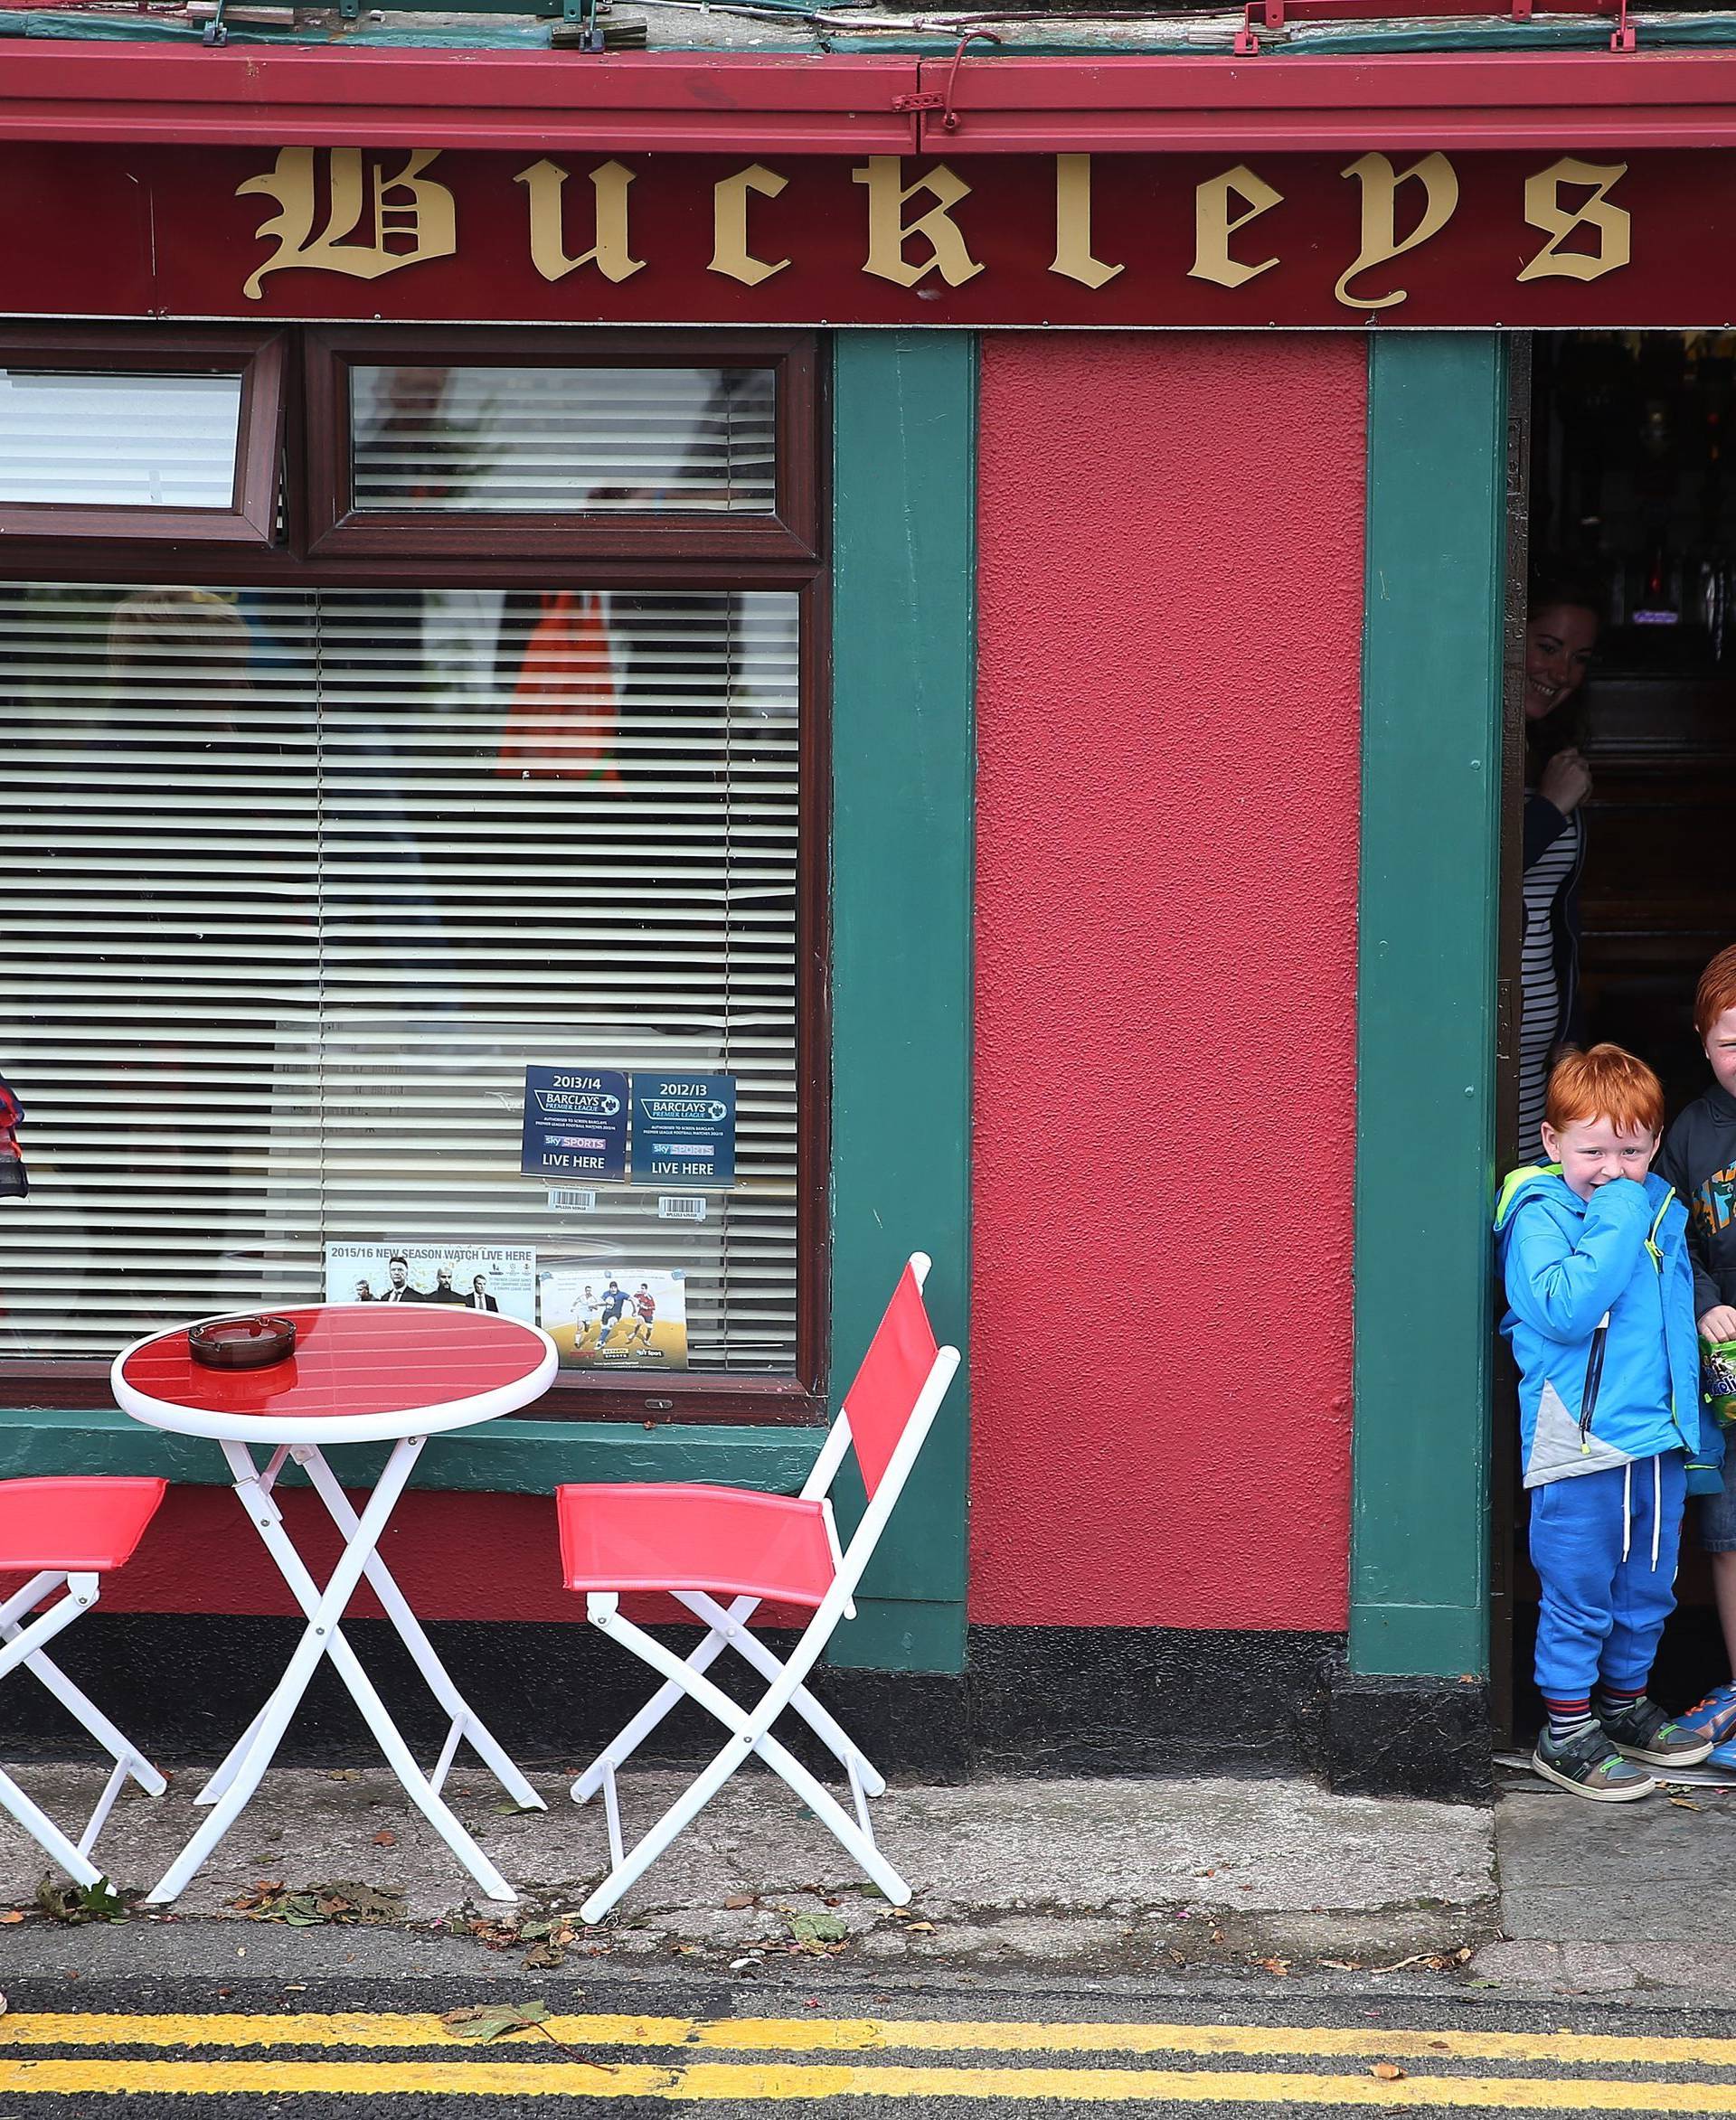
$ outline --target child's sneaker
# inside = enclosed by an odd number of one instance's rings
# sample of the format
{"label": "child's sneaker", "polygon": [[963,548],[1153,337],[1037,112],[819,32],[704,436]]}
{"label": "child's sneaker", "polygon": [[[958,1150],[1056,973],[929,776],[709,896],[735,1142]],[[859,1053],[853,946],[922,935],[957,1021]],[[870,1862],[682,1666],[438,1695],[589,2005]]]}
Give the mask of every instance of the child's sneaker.
{"label": "child's sneaker", "polygon": [[1635,1801],[1654,1792],[1657,1785],[1651,1776],[1626,1760],[1599,1727],[1594,1725],[1557,1742],[1546,1728],[1540,1736],[1533,1757],[1533,1767],[1542,1776],[1580,1795],[1597,1802],[1618,1803]]}
{"label": "child's sneaker", "polygon": [[1736,1738],[1730,1738],[1713,1748],[1705,1763],[1708,1767],[1726,1771],[1736,1769]]}
{"label": "child's sneaker", "polygon": [[1675,1719],[1682,1728],[1710,1739],[1717,1748],[1736,1735],[1736,1681],[1713,1688],[1698,1704]]}
{"label": "child's sneaker", "polygon": [[1712,1739],[1684,1727],[1644,1694],[1615,1713],[1599,1717],[1601,1731],[1626,1758],[1665,1767],[1694,1766],[1705,1760],[1712,1749]]}

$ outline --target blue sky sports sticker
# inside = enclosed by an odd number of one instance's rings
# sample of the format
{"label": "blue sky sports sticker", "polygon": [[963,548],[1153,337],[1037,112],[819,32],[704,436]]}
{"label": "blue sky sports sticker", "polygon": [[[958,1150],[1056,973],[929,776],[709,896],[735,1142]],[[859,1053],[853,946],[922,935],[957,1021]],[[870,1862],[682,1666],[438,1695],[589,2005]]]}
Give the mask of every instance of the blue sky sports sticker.
{"label": "blue sky sports sticker", "polygon": [[634,1072],[632,1175],[635,1183],[729,1186],[734,1182],[736,1122],[736,1079],[731,1075],[648,1074]]}
{"label": "blue sky sports sticker", "polygon": [[605,1069],[561,1069],[526,1065],[521,1173],[571,1181],[623,1181],[626,1175],[629,1080],[627,1073]]}

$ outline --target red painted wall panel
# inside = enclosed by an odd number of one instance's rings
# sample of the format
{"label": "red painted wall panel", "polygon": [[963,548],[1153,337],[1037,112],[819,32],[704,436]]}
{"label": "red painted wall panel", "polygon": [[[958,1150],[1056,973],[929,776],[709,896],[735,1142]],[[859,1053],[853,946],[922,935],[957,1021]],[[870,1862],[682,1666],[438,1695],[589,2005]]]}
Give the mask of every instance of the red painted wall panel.
{"label": "red painted wall panel", "polygon": [[1307,1629],[1344,1625],[1349,1479],[1359,678],[1366,354],[1360,337],[1026,334],[988,336],[983,351],[980,514],[978,874],[974,1173],[972,1618],[986,1623]]}
{"label": "red painted wall panel", "polygon": [[[419,1616],[425,1618],[583,1620],[584,1600],[562,1589],[553,1503],[548,1497],[413,1492],[401,1500],[379,1549]],[[104,1578],[100,1605],[108,1610],[292,1616],[295,1603],[230,1489],[223,1486],[173,1486],[127,1567]],[[278,1498],[303,1557],[322,1582],[339,1556],[339,1537],[316,1496],[307,1488],[284,1488]],[[382,1617],[377,1600],[363,1582],[350,1609],[360,1616]],[[24,1579],[0,1575],[0,1596]]]}
{"label": "red painted wall panel", "polygon": [[[583,1623],[585,1600],[562,1588],[555,1507],[550,1496],[413,1491],[401,1499],[379,1549],[418,1616],[424,1620],[505,1620]],[[294,1616],[296,1604],[229,1488],[212,1486],[173,1486],[128,1565],[103,1579],[101,1606],[111,1611]],[[340,1539],[316,1495],[304,1487],[285,1487],[278,1496],[292,1535],[316,1578],[323,1582],[339,1557]],[[623,1601],[630,1616],[646,1623],[693,1625],[691,1616],[667,1599],[649,1596]],[[363,1581],[350,1608],[359,1617],[383,1617],[375,1596]],[[768,1605],[762,1611],[768,1625],[801,1625],[807,1615]],[[0,1572],[0,1598],[21,1587],[24,1578]]]}

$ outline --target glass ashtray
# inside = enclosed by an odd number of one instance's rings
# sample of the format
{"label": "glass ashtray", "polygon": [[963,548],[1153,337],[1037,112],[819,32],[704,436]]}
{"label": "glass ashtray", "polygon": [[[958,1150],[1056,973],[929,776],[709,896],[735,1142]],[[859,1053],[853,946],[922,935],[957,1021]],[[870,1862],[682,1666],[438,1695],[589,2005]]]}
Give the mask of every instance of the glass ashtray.
{"label": "glass ashtray", "polygon": [[190,1355],[195,1362],[214,1369],[255,1370],[286,1360],[294,1352],[297,1332],[294,1321],[281,1316],[252,1315],[208,1322],[189,1328],[187,1337]]}

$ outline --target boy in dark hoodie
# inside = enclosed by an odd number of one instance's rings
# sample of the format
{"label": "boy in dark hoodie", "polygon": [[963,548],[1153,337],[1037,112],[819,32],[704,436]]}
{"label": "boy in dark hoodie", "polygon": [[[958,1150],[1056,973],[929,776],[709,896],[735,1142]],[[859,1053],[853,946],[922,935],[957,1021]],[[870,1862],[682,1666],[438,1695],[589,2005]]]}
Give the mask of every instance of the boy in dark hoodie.
{"label": "boy in dark hoodie", "polygon": [[1657,1786],[1646,1767],[1687,1767],[1707,1757],[1712,1740],[1687,1731],[1646,1696],[1654,1654],[1671,1609],[1684,1499],[1692,1472],[1715,1485],[1722,1439],[1703,1410],[1685,1210],[1651,1167],[1665,1118],[1662,1089],[1653,1070],[1614,1044],[1562,1057],[1549,1076],[1542,1141],[1552,1163],[1514,1172],[1504,1185],[1495,1227],[1509,1308],[1503,1324],[1520,1371],[1519,1405],[1524,1486],[1531,1491],[1530,1553],[1542,1584],[1535,1672],[1548,1718],[1533,1756],[1539,1775],[1583,1797],[1611,1804],[1646,1796]]}
{"label": "boy in dark hoodie", "polygon": [[[1736,1340],[1736,946],[1714,956],[1699,979],[1694,1021],[1714,1079],[1703,1095],[1683,1109],[1671,1126],[1656,1166],[1689,1210],[1688,1242],[1694,1272],[1694,1307],[1700,1337],[1712,1343]],[[1698,1520],[1699,1542],[1711,1558],[1715,1599],[1731,1669],[1736,1667],[1736,1452],[1727,1453],[1722,1490],[1701,1500]],[[1716,1687],[1681,1720],[1714,1742],[1710,1763],[1722,1769],[1736,1767],[1736,1682]]]}

